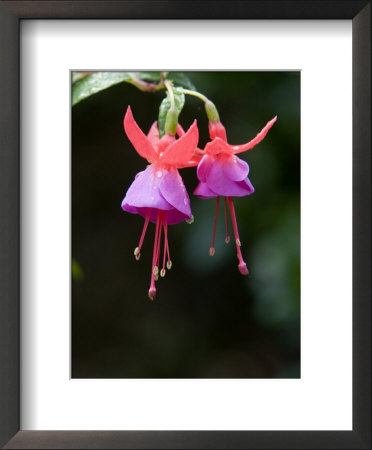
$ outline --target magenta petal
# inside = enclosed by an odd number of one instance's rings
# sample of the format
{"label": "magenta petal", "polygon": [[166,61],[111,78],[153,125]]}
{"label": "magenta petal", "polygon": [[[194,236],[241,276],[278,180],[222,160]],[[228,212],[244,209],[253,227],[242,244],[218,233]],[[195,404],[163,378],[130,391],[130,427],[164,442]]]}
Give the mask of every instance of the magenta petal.
{"label": "magenta petal", "polygon": [[[123,208],[123,203],[122,206],[123,210],[124,210],[133,214],[138,214],[146,218],[147,214],[149,208],[145,207],[139,207],[139,208],[126,204]],[[151,211],[149,219],[150,222],[156,223],[158,215],[158,210],[156,209],[151,209]]]}
{"label": "magenta petal", "polygon": [[207,154],[214,155],[223,154],[227,155],[231,155],[233,154],[233,150],[232,150],[230,145],[224,140],[219,137],[215,137],[212,141],[207,143],[205,147],[205,151]]}
{"label": "magenta petal", "polygon": [[191,216],[186,215],[179,211],[175,209],[173,209],[168,212],[168,225],[170,225],[178,223],[186,220],[191,218]]}
{"label": "magenta petal", "polygon": [[161,161],[168,164],[181,168],[188,163],[197,147],[199,136],[196,119],[186,133],[182,135],[179,139],[175,140],[167,146],[160,156]]}
{"label": "magenta petal", "polygon": [[229,158],[225,162],[224,160],[223,169],[224,173],[230,180],[235,181],[240,181],[244,180],[247,176],[249,172],[249,167],[247,163],[243,160],[235,156]]}
{"label": "magenta petal", "polygon": [[158,171],[155,170],[153,165],[149,165],[146,170],[138,173],[135,179],[129,188],[122,203],[122,209],[132,213],[133,208],[140,208],[147,207],[165,210],[169,210],[171,206],[160,193],[160,177],[157,176]]}
{"label": "magenta petal", "polygon": [[208,187],[218,195],[229,196],[235,196],[239,197],[251,194],[252,192],[251,188],[244,180],[242,181],[236,182],[227,177],[224,172],[224,161],[216,159],[213,163],[210,169],[207,173],[206,180]]}
{"label": "magenta petal", "polygon": [[158,157],[156,152],[153,146],[146,135],[142,131],[134,119],[130,106],[128,106],[127,111],[124,118],[124,128],[128,138],[139,155],[146,159],[150,162],[156,161]]}
{"label": "magenta petal", "polygon": [[158,146],[159,142],[160,139],[159,136],[159,132],[157,122],[156,120],[152,125],[147,136],[148,138],[148,139],[154,148],[155,150]]}
{"label": "magenta petal", "polygon": [[[183,221],[188,218],[184,214],[173,208],[167,211],[167,219],[168,225],[176,224]],[[148,210],[146,207],[138,208],[126,205],[123,209],[128,212],[135,214],[138,214],[146,218]],[[154,223],[158,222],[157,221],[158,215],[158,209],[152,209],[149,220]]]}
{"label": "magenta petal", "polygon": [[248,142],[248,143],[240,145],[230,145],[231,150],[236,154],[245,151],[252,149],[252,148],[264,139],[270,129],[276,121],[277,120],[277,116],[275,116],[272,120],[268,122],[262,130],[257,134],[255,138]]}
{"label": "magenta petal", "polygon": [[211,190],[209,188],[207,184],[208,183],[200,182],[194,191],[193,194],[196,195],[201,198],[212,198],[217,196],[219,195],[215,193]]}
{"label": "magenta petal", "polygon": [[173,168],[164,172],[161,180],[160,189],[161,193],[167,202],[169,202],[173,207],[187,216],[186,218],[191,218],[191,212],[189,196],[188,195],[182,179],[177,170]]}

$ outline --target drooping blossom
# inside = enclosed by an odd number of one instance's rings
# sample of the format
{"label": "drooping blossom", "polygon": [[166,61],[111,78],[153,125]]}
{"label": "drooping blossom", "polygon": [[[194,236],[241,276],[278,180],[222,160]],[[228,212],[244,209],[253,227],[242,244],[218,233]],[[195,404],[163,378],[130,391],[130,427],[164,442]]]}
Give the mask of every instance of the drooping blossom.
{"label": "drooping blossom", "polygon": [[212,257],[215,251],[214,246],[220,197],[221,195],[224,200],[226,232],[226,244],[230,241],[227,222],[227,210],[229,206],[237,252],[237,256],[239,261],[238,268],[243,275],[248,275],[248,270],[246,264],[243,259],[240,247],[241,247],[233,199],[233,197],[240,197],[252,194],[254,192],[254,188],[248,177],[249,167],[245,161],[235,155],[251,149],[265,138],[267,133],[277,119],[275,116],[252,140],[245,144],[239,145],[231,145],[227,142],[226,131],[224,127],[220,121],[209,121],[209,132],[211,140],[206,146],[204,150],[204,154],[197,168],[197,175],[200,182],[193,193],[203,199],[215,197],[217,198],[212,244],[210,251]]}
{"label": "drooping blossom", "polygon": [[[145,222],[139,243],[134,252],[136,259],[140,258],[141,249],[149,222],[156,223],[154,241],[150,287],[148,294],[150,299],[154,301],[156,294],[155,282],[159,276],[165,276],[165,265],[170,270],[172,263],[170,257],[168,238],[168,225],[177,223],[192,218],[189,196],[177,168],[197,166],[198,160],[193,157],[197,145],[199,136],[196,121],[190,126],[189,130],[178,139],[169,133],[160,138],[157,122],[152,125],[147,137],[142,131],[134,119],[129,105],[124,118],[124,129],[130,141],[137,152],[150,163],[145,170],[138,173],[128,190],[122,202],[122,209],[131,213],[143,215]],[[164,234],[163,243],[163,258],[160,262],[162,233]],[[159,269],[161,263],[163,268]]]}

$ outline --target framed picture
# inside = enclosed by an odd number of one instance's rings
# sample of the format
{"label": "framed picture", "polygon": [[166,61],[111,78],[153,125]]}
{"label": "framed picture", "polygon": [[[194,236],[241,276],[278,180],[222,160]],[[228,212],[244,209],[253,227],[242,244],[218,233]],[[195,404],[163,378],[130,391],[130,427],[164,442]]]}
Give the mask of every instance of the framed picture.
{"label": "framed picture", "polygon": [[[74,100],[72,116],[72,233],[73,277],[71,302],[72,318],[72,353],[71,378],[179,378],[300,378],[300,71],[234,72],[191,71],[166,73],[145,71],[138,73],[110,71],[87,73],[74,71],[72,93]],[[149,129],[160,106],[160,116],[168,105],[168,93],[172,92],[180,107],[179,122],[184,128],[184,140],[195,134],[199,149],[207,147],[207,116],[202,105],[206,88],[213,97],[213,107],[222,118],[223,111],[234,111],[221,122],[211,121],[228,133],[230,141],[243,143],[250,127],[255,128],[243,149],[252,146],[248,142],[264,128],[261,152],[237,153],[241,167],[251,172],[244,185],[225,180],[228,192],[237,194],[229,203],[228,196],[216,196],[211,192],[198,194],[203,185],[198,185],[197,174],[204,163],[200,150],[195,150],[194,160],[174,171],[161,161],[153,163],[155,179],[146,159],[144,166],[130,142],[117,146],[123,137],[123,100],[125,110],[125,127],[133,141],[130,127],[141,120],[145,129]],[[163,184],[156,180],[167,182],[170,173],[182,182],[179,209],[163,204]],[[288,146],[284,155],[276,151],[275,135],[268,130],[275,126],[275,115],[287,124]],[[255,189],[264,190],[259,175],[266,180],[266,189],[258,199],[271,198],[270,206],[265,202],[254,207],[255,223],[263,223],[255,230],[250,224],[249,202]],[[111,182],[113,191],[108,192],[107,211],[100,211],[97,204],[99,193],[92,195],[97,186],[109,188]],[[136,208],[131,202],[137,205],[160,201],[166,209],[160,214]],[[149,300],[166,309],[156,318],[143,313]],[[271,294],[254,283],[268,283],[269,264],[260,263],[262,255],[268,252],[264,260],[272,261]],[[146,193],[138,204],[139,180],[148,175],[152,191]],[[269,171],[282,165],[280,172],[287,175],[280,183],[281,194],[272,194],[279,185]],[[104,272],[99,253],[104,247],[111,269]],[[154,232],[161,221],[162,227],[154,253]],[[279,97],[271,117],[267,117],[270,101]],[[120,263],[114,265],[115,252],[127,253]],[[95,163],[102,158],[102,149],[106,149],[106,168]],[[102,221],[117,227],[103,232]],[[260,107],[264,116],[260,125],[253,125],[260,115]],[[166,125],[161,116],[153,130]],[[155,83],[157,91],[152,95],[142,89],[154,89]],[[112,88],[98,90],[113,81]],[[109,365],[105,363],[107,353],[111,355]],[[274,263],[276,250],[281,260]],[[153,257],[159,260],[151,269]],[[182,146],[182,135],[175,142]],[[192,148],[183,153],[187,159]],[[88,90],[99,93],[86,96]],[[123,201],[122,212],[116,207]],[[241,243],[237,254],[236,239]],[[157,267],[160,274],[150,274]],[[249,251],[250,242],[257,246]],[[86,310],[92,311],[87,321]],[[221,142],[216,137],[213,146]],[[87,235],[86,222],[91,230]],[[257,232],[266,228],[266,233]]]}
{"label": "framed picture", "polygon": [[[211,2],[188,2],[153,1],[148,9],[135,2],[32,2],[4,1],[0,3],[0,58],[1,120],[1,311],[1,375],[0,444],[8,448],[271,448],[370,448],[370,203],[370,2]],[[160,111],[156,128],[179,143],[198,132],[199,146],[185,164],[173,169],[161,165],[161,176],[180,172],[191,199],[194,223],[179,223],[167,233],[164,216],[150,217],[129,202],[131,183],[146,172],[133,130],[148,130]],[[216,186],[203,186],[207,151],[217,137],[235,150],[257,134],[254,144],[263,143],[239,161],[243,173],[249,162],[249,195],[256,188],[253,198],[232,200],[231,194],[209,195]],[[143,236],[155,231],[155,244],[139,239],[144,222]],[[171,108],[180,108],[174,127],[168,117]],[[117,76],[125,78],[103,91],[100,87]],[[239,271],[228,251],[236,244]],[[221,212],[215,238],[216,198]],[[222,209],[232,222],[225,231]],[[175,128],[179,119],[187,134]],[[163,270],[159,247],[164,244]]]}

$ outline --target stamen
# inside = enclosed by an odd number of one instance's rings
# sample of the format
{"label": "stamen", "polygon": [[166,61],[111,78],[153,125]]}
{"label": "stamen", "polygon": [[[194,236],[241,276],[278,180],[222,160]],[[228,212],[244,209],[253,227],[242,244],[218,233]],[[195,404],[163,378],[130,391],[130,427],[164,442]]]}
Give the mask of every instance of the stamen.
{"label": "stamen", "polygon": [[139,247],[136,247],[134,251],[134,254],[137,261],[140,259],[140,255],[141,256]]}
{"label": "stamen", "polygon": [[[164,227],[164,246],[167,256],[167,269],[170,270],[172,266],[172,261],[170,260],[170,256],[168,238],[167,234],[168,226],[168,212],[167,210],[164,214],[164,223],[163,221]],[[164,269],[164,264],[163,267]]]}
{"label": "stamen", "polygon": [[141,255],[140,251],[143,244],[144,239],[148,225],[151,213],[151,208],[148,208],[146,215],[145,220],[144,226],[141,234],[140,241],[138,247],[135,248],[134,253],[135,257],[137,261],[139,260]]}
{"label": "stamen", "polygon": [[226,197],[224,197],[224,203],[225,219],[226,235],[225,242],[227,245],[230,241],[230,238],[228,228],[228,219],[227,208],[227,204]]}
{"label": "stamen", "polygon": [[213,233],[212,241],[212,245],[210,248],[209,252],[210,256],[213,256],[215,254],[215,250],[214,246],[216,233],[217,221],[218,217],[219,203],[220,198],[219,195],[216,199],[216,206],[215,217]]}
{"label": "stamen", "polygon": [[159,211],[158,222],[159,220],[159,229],[158,231],[157,242],[156,257],[155,266],[153,270],[155,271],[154,275],[155,281],[157,281],[159,277],[159,269],[160,263],[159,265],[160,260],[161,238],[163,226],[163,211]]}
{"label": "stamen", "polygon": [[158,275],[155,275],[156,272],[155,267],[157,266],[158,252],[159,235],[161,235],[161,211],[158,210],[158,212],[155,231],[154,243],[152,263],[151,280],[150,284],[150,288],[148,292],[148,295],[151,300],[155,299],[156,292],[155,283],[158,279]]}
{"label": "stamen", "polygon": [[168,243],[167,238],[167,225],[168,215],[168,211],[165,211],[164,214],[163,222],[164,238],[163,258],[163,263],[162,268],[160,273],[161,277],[164,277],[165,275],[165,264],[167,253],[167,247]]}
{"label": "stamen", "polygon": [[248,270],[246,264],[243,259],[240,247],[241,247],[241,242],[240,242],[238,230],[236,218],[234,206],[232,197],[228,197],[231,218],[232,220],[233,227],[235,239],[237,252],[237,256],[239,261],[239,263],[238,267],[240,272],[244,275],[248,275]]}

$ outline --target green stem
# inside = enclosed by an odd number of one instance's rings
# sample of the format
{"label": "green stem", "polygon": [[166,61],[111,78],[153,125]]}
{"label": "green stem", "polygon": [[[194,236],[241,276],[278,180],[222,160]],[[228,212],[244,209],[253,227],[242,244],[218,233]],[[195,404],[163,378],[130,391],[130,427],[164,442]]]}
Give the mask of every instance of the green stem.
{"label": "green stem", "polygon": [[185,89],[183,89],[184,94],[185,94],[196,97],[203,101],[203,102],[207,103],[209,100],[206,96],[196,91]]}
{"label": "green stem", "polygon": [[163,77],[160,83],[150,83],[140,79],[136,77],[137,76],[133,73],[131,72],[129,73],[130,77],[130,81],[129,79],[128,81],[135,86],[140,90],[144,92],[154,92],[165,88],[164,83]]}
{"label": "green stem", "polygon": [[213,103],[204,95],[196,91],[185,89],[183,89],[184,94],[190,95],[198,98],[204,102],[205,104],[205,108],[207,116],[209,121],[214,122],[220,121],[219,116],[217,109]]}
{"label": "green stem", "polygon": [[164,84],[167,78],[168,72],[160,72],[161,79],[161,83],[164,87]]}
{"label": "green stem", "polygon": [[165,79],[164,84],[168,91],[170,99],[171,107],[171,109],[175,109],[175,101],[173,89],[172,83],[168,80],[166,80]]}

